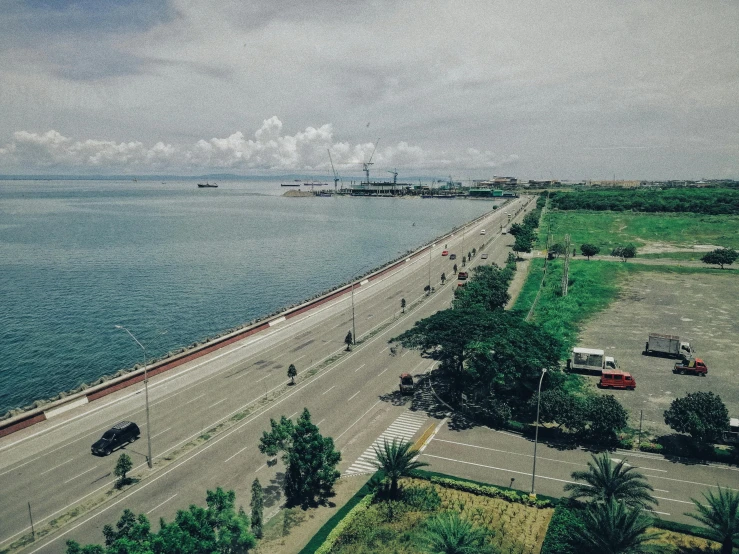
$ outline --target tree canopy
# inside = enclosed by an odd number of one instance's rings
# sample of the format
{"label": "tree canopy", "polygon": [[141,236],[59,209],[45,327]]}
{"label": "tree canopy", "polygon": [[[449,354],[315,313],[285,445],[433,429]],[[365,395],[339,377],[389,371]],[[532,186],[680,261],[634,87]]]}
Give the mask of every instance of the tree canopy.
{"label": "tree canopy", "polygon": [[582,244],[580,248],[582,255],[586,256],[589,260],[591,256],[595,256],[600,252],[600,248],[598,246],[590,244]]}
{"label": "tree canopy", "polygon": [[159,533],[152,533],[148,518],[142,513],[137,517],[131,510],[125,509],[115,528],[110,525],[104,525],[105,546],[97,545],[80,546],[76,541],[67,541],[67,554],[150,554],[154,551],[158,554],[200,554],[204,552],[210,552],[222,554],[245,554],[256,545],[255,536],[249,531],[250,521],[242,509],[235,510],[235,491],[225,491],[219,487],[214,491],[207,491],[206,500],[207,508],[191,505],[188,510],[178,510],[173,522],[167,524],[162,518]]}
{"label": "tree canopy", "polygon": [[720,397],[712,392],[699,392],[689,393],[684,397],[673,400],[669,409],[664,412],[664,422],[677,432],[688,433],[697,441],[710,443],[718,441],[729,427],[729,418],[727,409]]}
{"label": "tree canopy", "polygon": [[731,265],[739,257],[739,253],[735,249],[720,248],[707,253],[700,260],[706,264],[719,265],[721,269],[724,269],[724,265]]}
{"label": "tree canopy", "polygon": [[542,367],[553,370],[559,366],[560,341],[533,324],[523,321],[519,314],[501,310],[489,311],[477,304],[459,309],[444,310],[415,323],[413,328],[391,340],[405,347],[433,353],[442,363],[442,369],[456,374],[455,386],[462,387],[466,384],[482,388],[488,392],[510,393],[527,400],[537,388]]}

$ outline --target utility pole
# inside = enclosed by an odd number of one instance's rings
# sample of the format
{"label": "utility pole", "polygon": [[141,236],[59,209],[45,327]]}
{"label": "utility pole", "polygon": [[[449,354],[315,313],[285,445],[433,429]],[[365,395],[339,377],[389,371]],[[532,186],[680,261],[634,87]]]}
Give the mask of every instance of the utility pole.
{"label": "utility pole", "polygon": [[561,287],[562,291],[562,296],[566,298],[568,291],[568,283],[569,279],[568,274],[569,268],[570,248],[571,244],[570,239],[570,235],[566,233],[564,240],[565,241],[564,248],[565,249],[564,256],[564,261],[562,281]]}
{"label": "utility pole", "polygon": [[35,532],[34,523],[33,521],[31,509],[30,502],[28,502],[28,509],[31,526],[32,532],[32,539],[35,543]]}
{"label": "utility pole", "polygon": [[355,319],[354,296],[354,282],[352,282],[351,292],[352,314],[352,343],[356,345],[356,340]]}

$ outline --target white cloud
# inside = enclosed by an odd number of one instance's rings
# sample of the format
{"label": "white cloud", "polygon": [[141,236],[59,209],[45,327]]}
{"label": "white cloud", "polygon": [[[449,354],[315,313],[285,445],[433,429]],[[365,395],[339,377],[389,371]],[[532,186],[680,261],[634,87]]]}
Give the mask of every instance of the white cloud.
{"label": "white cloud", "polygon": [[310,126],[292,135],[283,134],[283,124],[277,115],[265,120],[250,140],[239,130],[224,138],[202,139],[191,145],[175,146],[161,142],[148,146],[137,140],[122,142],[95,139],[77,140],[67,137],[55,130],[39,133],[20,131],[14,133],[13,140],[0,149],[0,168],[52,168],[57,171],[120,171],[128,173],[145,173],[155,171],[176,171],[185,168],[192,172],[227,170],[238,172],[273,172],[328,171],[330,166],[327,151],[331,150],[335,166],[343,171],[359,172],[362,162],[372,159],[376,169],[398,167],[428,170],[461,167],[468,169],[488,169],[500,165],[493,152],[470,149],[455,153],[435,153],[404,141],[377,149],[375,143],[351,144],[335,140],[332,124],[328,123],[317,127]]}

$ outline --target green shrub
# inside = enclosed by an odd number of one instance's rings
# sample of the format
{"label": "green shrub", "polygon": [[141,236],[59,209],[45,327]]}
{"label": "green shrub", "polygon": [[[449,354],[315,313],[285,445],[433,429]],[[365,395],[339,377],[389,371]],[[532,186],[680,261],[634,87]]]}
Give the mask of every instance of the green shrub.
{"label": "green shrub", "polygon": [[441,504],[441,499],[435,488],[431,487],[425,487],[411,486],[404,489],[401,494],[401,499],[410,507],[419,511],[435,511]]}
{"label": "green shrub", "polygon": [[661,453],[663,450],[663,445],[656,443],[646,442],[642,442],[639,447],[641,451],[653,453]]}
{"label": "green shrub", "polygon": [[[331,531],[322,545],[315,550],[315,554],[328,554],[332,549],[337,540],[354,521],[365,522],[370,520],[367,518],[358,518],[356,517],[369,506],[374,498],[374,494],[368,494],[357,503],[338,523]],[[355,532],[355,537],[362,535],[363,531],[360,529]]]}
{"label": "green shrub", "polygon": [[574,528],[581,528],[585,526],[579,516],[579,510],[562,504],[557,506],[551,519],[547,531],[541,550],[541,554],[572,554],[580,550],[581,546],[574,532]]}
{"label": "green shrub", "polygon": [[444,478],[432,476],[430,482],[452,489],[467,492],[492,498],[499,498],[505,500],[539,508],[549,508],[554,505],[550,500],[532,498],[527,494],[518,492],[514,490],[505,490],[492,486],[484,485]]}

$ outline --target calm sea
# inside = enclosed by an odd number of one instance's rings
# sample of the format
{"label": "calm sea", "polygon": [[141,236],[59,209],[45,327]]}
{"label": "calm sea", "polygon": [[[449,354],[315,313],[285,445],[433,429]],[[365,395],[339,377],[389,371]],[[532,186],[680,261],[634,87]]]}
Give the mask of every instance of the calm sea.
{"label": "calm sea", "polygon": [[485,201],[358,198],[285,198],[279,181],[220,181],[218,189],[197,189],[195,181],[0,181],[0,413],[52,396],[141,362],[142,350],[115,324],[125,325],[146,347],[149,358],[157,357],[291,305],[370,270],[493,208]]}

